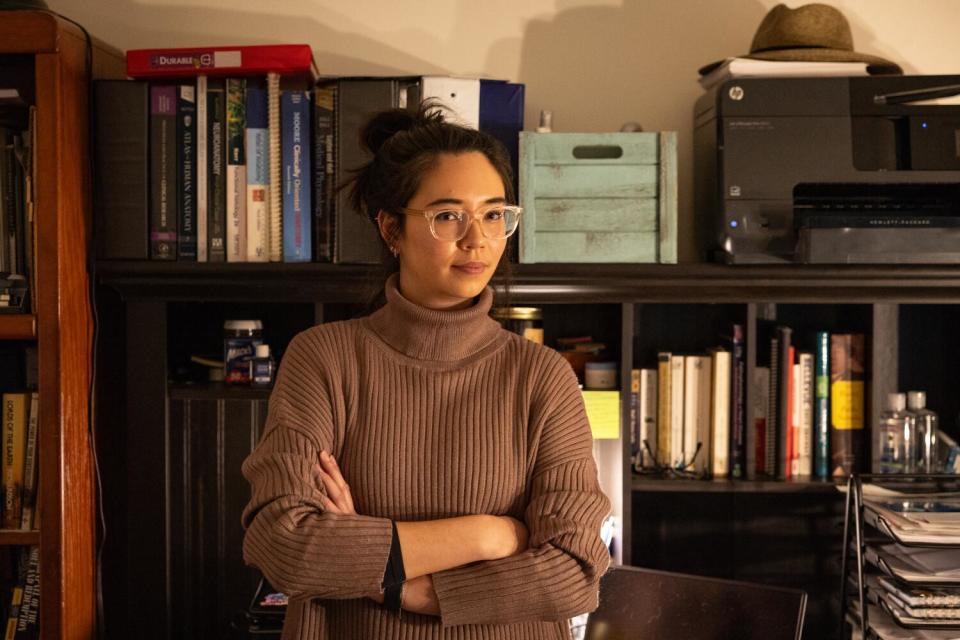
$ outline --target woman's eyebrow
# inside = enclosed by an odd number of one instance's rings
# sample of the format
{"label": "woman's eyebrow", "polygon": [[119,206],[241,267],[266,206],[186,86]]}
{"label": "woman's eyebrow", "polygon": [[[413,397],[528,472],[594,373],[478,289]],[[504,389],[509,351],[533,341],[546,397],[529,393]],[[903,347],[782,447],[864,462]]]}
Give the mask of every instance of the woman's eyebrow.
{"label": "woman's eyebrow", "polygon": [[[431,207],[439,205],[463,205],[464,201],[459,199],[451,198],[442,198],[433,201],[424,206]],[[491,197],[485,201],[485,204],[503,203],[507,200],[503,197]]]}

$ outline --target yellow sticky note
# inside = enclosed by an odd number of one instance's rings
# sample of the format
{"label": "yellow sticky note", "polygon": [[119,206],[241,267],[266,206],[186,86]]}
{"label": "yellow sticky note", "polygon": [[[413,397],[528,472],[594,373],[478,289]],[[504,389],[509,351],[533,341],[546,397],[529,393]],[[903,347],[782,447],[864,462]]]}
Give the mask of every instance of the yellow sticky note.
{"label": "yellow sticky note", "polygon": [[616,439],[620,437],[620,391],[582,391],[586,411],[593,437],[597,439]]}

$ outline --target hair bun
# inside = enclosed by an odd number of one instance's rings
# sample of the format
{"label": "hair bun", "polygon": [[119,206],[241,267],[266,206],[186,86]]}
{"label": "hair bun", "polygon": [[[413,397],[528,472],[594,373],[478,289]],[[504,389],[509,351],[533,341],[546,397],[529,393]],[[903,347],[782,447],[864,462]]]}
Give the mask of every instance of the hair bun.
{"label": "hair bun", "polygon": [[408,130],[414,127],[417,121],[416,114],[404,109],[391,109],[380,113],[368,121],[361,131],[360,136],[362,145],[374,154],[392,137],[399,132]]}

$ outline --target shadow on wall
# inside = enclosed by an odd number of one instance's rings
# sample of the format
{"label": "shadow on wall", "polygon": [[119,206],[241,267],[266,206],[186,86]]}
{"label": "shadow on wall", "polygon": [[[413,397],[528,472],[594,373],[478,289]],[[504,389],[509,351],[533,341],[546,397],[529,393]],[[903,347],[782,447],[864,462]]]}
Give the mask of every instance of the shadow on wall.
{"label": "shadow on wall", "polygon": [[[670,130],[679,132],[678,171],[679,256],[681,262],[703,261],[707,242],[693,210],[693,150],[692,133],[693,105],[702,92],[698,82],[698,68],[715,60],[748,53],[756,29],[773,3],[759,0],[625,0],[622,7],[577,7],[573,0],[558,0],[557,14],[546,20],[531,20],[522,41],[518,80],[527,85],[526,129],[535,129],[541,109],[552,110],[554,131],[617,131],[625,122],[638,121],[646,131]],[[872,51],[884,56],[885,50],[875,48],[874,34],[860,24],[860,17],[846,14],[856,35],[854,43],[858,51]],[[487,68],[494,67],[498,51],[511,48],[499,42],[490,48]]]}
{"label": "shadow on wall", "polygon": [[[305,0],[284,0],[282,13],[255,13],[229,6],[221,8],[185,4],[158,6],[132,0],[112,0],[107,11],[73,0],[53,1],[51,7],[82,22],[97,25],[93,35],[105,33],[125,35],[111,37],[110,44],[123,50],[146,47],[181,47],[202,45],[234,45],[301,42],[311,44],[321,73],[343,75],[407,75],[411,73],[436,74],[449,73],[441,65],[415,56],[364,34],[370,31],[369,27],[345,15]],[[421,29],[398,29],[399,41],[428,42],[429,46],[420,50],[439,50],[441,45],[436,35]]]}
{"label": "shadow on wall", "polygon": [[[559,10],[552,19],[531,21],[526,29],[521,54],[519,80],[527,85],[526,117],[528,130],[536,127],[541,109],[552,110],[554,131],[617,131],[627,121],[639,122],[646,131],[670,130],[679,132],[678,164],[679,254],[681,263],[701,260],[702,243],[695,235],[692,205],[692,115],[694,103],[701,93],[697,69],[711,61],[748,52],[754,32],[768,9],[757,0],[728,0],[720,3],[706,0],[625,0],[623,7],[576,7]],[[573,4],[559,0],[559,6]]]}

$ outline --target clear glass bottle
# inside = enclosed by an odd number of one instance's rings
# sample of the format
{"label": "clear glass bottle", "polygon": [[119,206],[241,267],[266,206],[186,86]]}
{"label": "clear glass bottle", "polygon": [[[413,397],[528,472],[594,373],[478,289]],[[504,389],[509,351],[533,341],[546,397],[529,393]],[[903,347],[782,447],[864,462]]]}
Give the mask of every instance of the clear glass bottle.
{"label": "clear glass bottle", "polygon": [[912,448],[910,441],[912,436],[908,422],[912,422],[905,410],[906,406],[906,398],[904,393],[889,393],[886,399],[884,411],[880,414],[877,429],[877,434],[879,450],[879,472],[890,474],[903,473],[907,472],[909,467],[907,454]]}
{"label": "clear glass bottle", "polygon": [[938,414],[926,408],[926,393],[922,391],[908,391],[907,398],[909,412],[914,420],[916,437],[915,467],[916,473],[935,473],[939,471],[937,456],[937,442]]}
{"label": "clear glass bottle", "polygon": [[269,345],[265,344],[261,344],[256,347],[255,357],[250,362],[250,376],[251,384],[255,386],[270,386],[274,383],[275,365],[274,360],[271,354]]}

